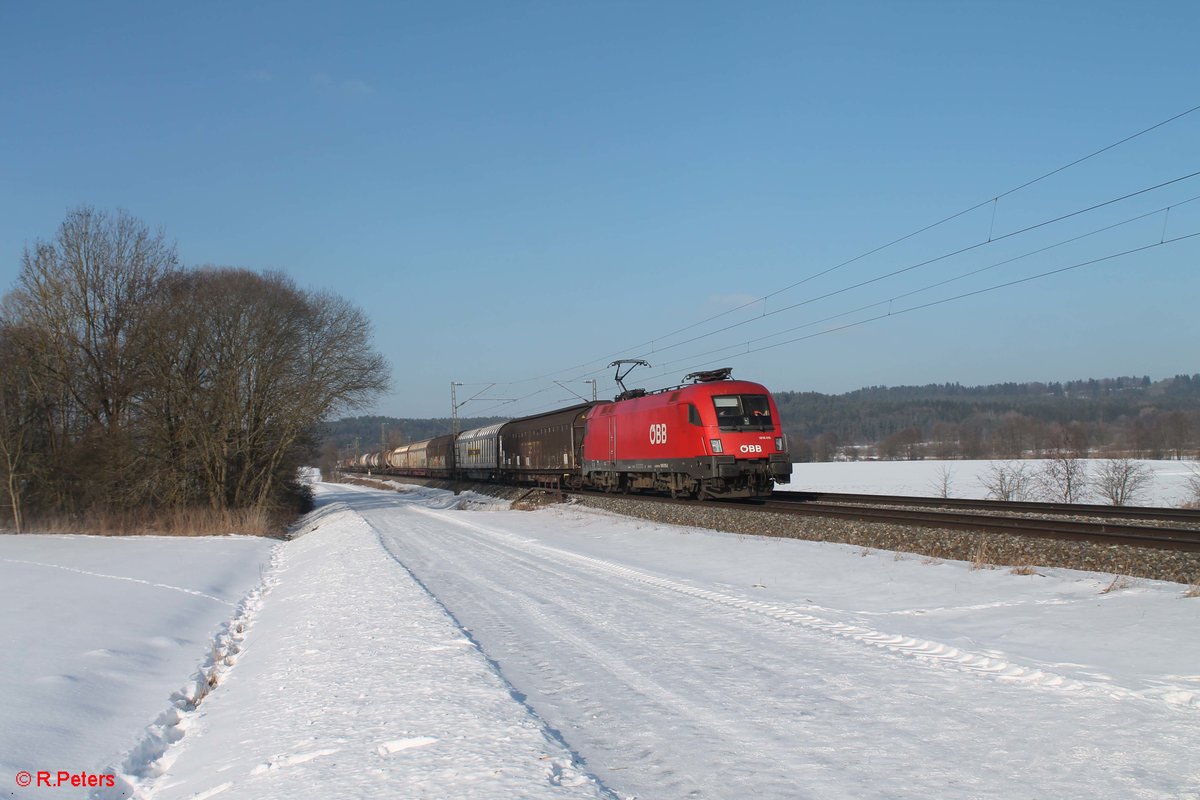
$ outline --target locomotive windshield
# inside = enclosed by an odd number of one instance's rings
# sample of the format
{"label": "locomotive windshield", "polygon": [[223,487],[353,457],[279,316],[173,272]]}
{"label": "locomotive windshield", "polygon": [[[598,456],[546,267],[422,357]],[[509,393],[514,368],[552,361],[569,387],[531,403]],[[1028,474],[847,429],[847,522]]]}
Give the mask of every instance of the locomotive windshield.
{"label": "locomotive windshield", "polygon": [[728,396],[714,396],[713,401],[720,430],[734,431],[757,430],[773,430],[773,425],[768,395],[730,395]]}

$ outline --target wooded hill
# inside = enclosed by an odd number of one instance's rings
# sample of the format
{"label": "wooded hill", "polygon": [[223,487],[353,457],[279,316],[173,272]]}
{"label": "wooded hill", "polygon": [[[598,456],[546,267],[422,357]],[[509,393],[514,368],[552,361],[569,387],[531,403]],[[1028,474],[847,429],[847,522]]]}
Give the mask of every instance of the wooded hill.
{"label": "wooded hill", "polygon": [[838,395],[804,392],[780,392],[775,395],[792,450],[799,459],[827,460],[838,457],[918,458],[1010,458],[1041,455],[1066,450],[1083,455],[1117,454],[1151,458],[1193,455],[1200,446],[1200,375],[1182,375],[1155,382],[1147,376],[1080,380],[1057,383],[1007,383],[970,387],[957,384],[866,388]]}

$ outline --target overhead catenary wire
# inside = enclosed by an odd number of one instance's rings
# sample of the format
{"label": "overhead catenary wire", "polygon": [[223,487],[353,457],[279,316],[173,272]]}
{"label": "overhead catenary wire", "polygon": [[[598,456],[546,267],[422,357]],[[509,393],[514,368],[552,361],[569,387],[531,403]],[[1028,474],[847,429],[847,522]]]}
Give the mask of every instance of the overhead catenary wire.
{"label": "overhead catenary wire", "polygon": [[[1189,174],[1078,210],[1013,231],[994,238],[964,247],[837,289],[767,312],[755,317],[739,321],[672,344],[655,348],[654,352],[659,353],[722,333],[826,299],[960,255],[1099,209],[1200,175],[1200,170]],[[1131,219],[1126,222],[1163,212],[1168,206]],[[1107,226],[1088,236],[1117,226]],[[1065,241],[1070,242],[1085,237],[1076,237]],[[643,357],[649,353],[641,353]]]}
{"label": "overhead catenary wire", "polygon": [[618,352],[618,354],[641,348],[752,306],[790,290],[934,229],[1040,182],[1200,110],[1199,104],[1148,127],[998,194],[869,250],[755,299],[634,346]]}
{"label": "overhead catenary wire", "polygon": [[[1044,247],[913,290],[792,328],[683,357],[669,362],[660,362],[656,367],[662,371],[642,376],[644,382],[675,375],[680,364],[688,363],[688,368],[704,367],[785,345],[816,338],[892,317],[925,309],[1072,271],[1200,236],[1200,232],[1183,235],[1120,251],[1084,261],[945,298],[898,309],[894,307],[895,301],[987,271],[1108,230],[1159,214],[1200,199],[1198,195]],[[889,306],[887,311],[870,317],[779,342],[757,346],[755,344],[792,332],[883,305]],[[706,362],[696,360],[724,353],[720,358]],[[549,404],[530,410],[534,411],[553,406]],[[539,391],[522,398],[527,399],[543,392]],[[581,374],[578,379],[597,372]]]}
{"label": "overhead catenary wire", "polygon": [[[1197,195],[1125,219],[944,280],[798,326],[794,326],[732,345],[727,345],[668,362],[668,364],[693,363],[694,359],[735,349],[744,351],[754,343],[764,341],[791,332],[886,304],[1008,264],[1162,213],[1169,214],[1170,209],[1188,204],[1200,199]],[[989,242],[982,242],[891,271],[846,287],[776,310],[768,314],[740,321],[676,343],[639,353],[637,357],[648,357],[752,323],[759,323],[763,318],[788,311],[896,276],[944,259],[976,249]],[[1163,188],[1200,175],[1197,171],[1048,219],[1002,235],[992,240],[998,242],[1138,196]],[[574,375],[570,380],[580,380],[596,377],[605,373],[607,366]],[[522,402],[554,388],[547,386],[522,396],[511,402]],[[503,403],[485,410],[494,410],[510,403]],[[646,381],[657,376],[643,377]]]}
{"label": "overhead catenary wire", "polygon": [[[887,312],[813,333],[758,347],[751,346],[755,340],[749,340],[707,352],[693,355],[659,366],[663,368],[685,362],[689,363],[689,368],[701,368],[770,349],[835,333],[892,317],[914,312],[1064,273],[1187,240],[1200,237],[1200,231],[1183,235],[1087,260],[1066,266],[948,297],[896,310],[890,307]],[[697,364],[696,360],[726,350],[736,351],[717,360]],[[643,376],[647,381],[673,374],[678,370]],[[895,298],[861,307],[855,311],[891,303]]]}
{"label": "overhead catenary wire", "polygon": [[995,207],[999,200],[1012,195],[1199,111],[1200,105],[1195,105],[1017,185],[887,242],[755,299],[634,345],[614,352],[606,356],[515,381],[497,381],[497,385],[519,385],[543,380],[579,369],[584,369],[597,362],[610,360],[703,325],[763,302],[771,298],[937,228],[992,203]]}
{"label": "overhead catenary wire", "polygon": [[[1199,104],[1078,158],[985,200],[893,240],[831,267],[819,271],[800,280],[736,307],[719,313],[646,341],[636,347],[643,348],[650,347],[638,354],[644,357],[650,356],[713,336],[744,325],[756,322],[766,317],[773,316],[869,285],[894,276],[983,247],[994,242],[1000,242],[1043,227],[1105,207],[1197,176],[1200,172],[1194,172],[1076,210],[1002,235],[998,237],[994,235],[995,213],[999,200],[1071,168],[1088,160],[1188,115],[1200,110]],[[939,256],[897,269],[884,274],[831,291],[817,297],[809,298],[769,312],[765,308],[765,301],[796,287],[907,240],[980,208],[990,203],[993,207],[987,240],[977,242],[967,246],[950,251]],[[893,305],[897,300],[937,286],[952,282],[1000,265],[1033,254],[1028,253],[1023,255],[928,286],[908,292],[901,293],[887,300],[869,304],[825,317],[821,320],[791,327],[745,341],[736,345],[728,345],[667,363],[672,364],[686,362],[692,366],[696,366],[695,359],[709,354],[737,350],[739,355],[745,355],[751,352],[756,352],[767,347],[753,347],[753,344],[769,340],[793,331],[869,309],[883,303]],[[762,314],[674,343],[663,345],[662,340],[721,318],[759,303],[764,303],[764,310]],[[498,385],[515,385],[532,383],[553,376],[567,375],[577,370],[586,370],[590,364],[596,364],[601,362],[593,361],[562,368],[530,378],[515,381],[497,382]],[[543,387],[511,400],[507,400],[476,413],[484,414],[490,411],[505,409],[515,403],[519,406],[529,400],[552,390],[552,385]],[[574,380],[602,375],[607,368],[601,367],[582,373],[576,372]],[[1167,210],[1160,242],[1166,243],[1166,223],[1170,217]],[[612,355],[630,355],[630,348],[626,348],[616,352]],[[1061,243],[1031,252],[1043,252]],[[1157,212],[1150,212],[1130,219],[1138,219]],[[1085,235],[1066,240],[1068,242],[1077,240],[1091,234]],[[1104,226],[1093,234],[1116,226]],[[643,380],[651,380],[655,375],[644,376]],[[605,362],[612,356],[605,356]],[[902,310],[894,313],[906,313]],[[788,342],[781,342],[776,345],[781,345]],[[812,338],[808,336],[799,338]]]}

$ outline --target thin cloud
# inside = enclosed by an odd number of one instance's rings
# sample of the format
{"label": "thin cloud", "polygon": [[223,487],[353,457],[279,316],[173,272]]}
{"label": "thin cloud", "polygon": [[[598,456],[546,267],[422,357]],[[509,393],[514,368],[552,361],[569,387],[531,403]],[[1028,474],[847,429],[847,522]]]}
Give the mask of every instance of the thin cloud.
{"label": "thin cloud", "polygon": [[346,93],[363,95],[373,93],[373,88],[365,82],[358,80],[349,80],[341,83],[341,90]]}
{"label": "thin cloud", "polygon": [[368,83],[357,79],[337,80],[325,73],[321,72],[312,75],[312,85],[318,92],[333,93],[348,97],[369,95],[375,91]]}

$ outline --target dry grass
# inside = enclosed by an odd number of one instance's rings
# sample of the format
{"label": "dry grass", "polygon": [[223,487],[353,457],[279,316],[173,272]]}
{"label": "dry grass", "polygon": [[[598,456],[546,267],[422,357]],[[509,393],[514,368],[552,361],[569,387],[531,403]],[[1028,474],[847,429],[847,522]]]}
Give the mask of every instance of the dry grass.
{"label": "dry grass", "polygon": [[1034,566],[1027,564],[1014,566],[1010,571],[1010,574],[1017,575],[1039,575],[1039,574]]}
{"label": "dry grass", "polygon": [[1115,575],[1112,581],[1105,589],[1101,590],[1100,594],[1106,594],[1128,588],[1132,585],[1129,579],[1122,575]]}
{"label": "dry grass", "polygon": [[1193,598],[1200,597],[1200,581],[1191,585],[1184,595],[1185,598]]}
{"label": "dry grass", "polygon": [[285,534],[287,520],[265,511],[250,509],[183,508],[160,510],[138,510],[94,513],[81,517],[45,517],[30,521],[27,530],[31,532],[50,533],[72,533],[111,536],[142,535],[205,536],[235,534],[281,538]]}
{"label": "dry grass", "polygon": [[994,567],[988,561],[988,556],[986,544],[981,541],[976,548],[971,563],[971,570],[991,569]]}

